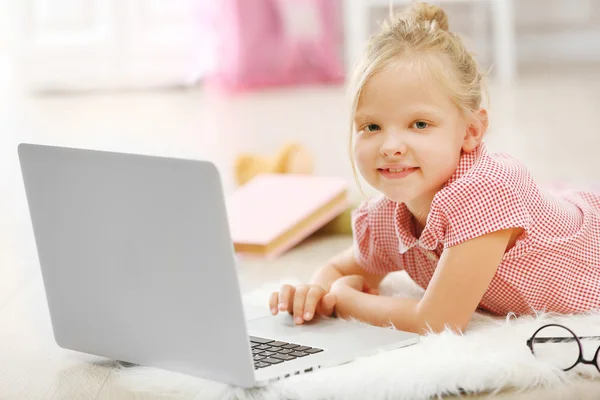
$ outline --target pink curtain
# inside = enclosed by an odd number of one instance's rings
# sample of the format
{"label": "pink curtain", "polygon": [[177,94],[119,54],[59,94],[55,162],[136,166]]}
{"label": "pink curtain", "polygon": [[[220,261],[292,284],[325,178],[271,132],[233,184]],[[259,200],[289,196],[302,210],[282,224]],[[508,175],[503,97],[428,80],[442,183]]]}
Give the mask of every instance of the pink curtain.
{"label": "pink curtain", "polygon": [[212,2],[215,8],[212,12],[212,27],[214,31],[216,64],[207,81],[223,89],[232,91],[254,89],[273,86],[308,84],[336,84],[344,81],[344,70],[341,55],[342,48],[341,5],[340,0],[221,0]]}

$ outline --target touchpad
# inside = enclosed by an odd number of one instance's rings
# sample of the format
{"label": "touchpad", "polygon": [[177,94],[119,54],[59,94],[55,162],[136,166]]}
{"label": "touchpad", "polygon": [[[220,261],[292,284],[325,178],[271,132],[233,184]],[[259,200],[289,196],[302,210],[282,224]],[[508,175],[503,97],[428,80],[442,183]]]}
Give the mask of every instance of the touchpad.
{"label": "touchpad", "polygon": [[305,334],[318,332],[322,334],[333,329],[331,328],[340,323],[340,321],[335,319],[316,317],[312,320],[304,323],[300,325],[296,325],[293,320],[293,316],[286,312],[282,312],[275,316],[269,316],[252,320],[248,322],[248,329],[251,334],[267,336],[273,338],[282,338],[299,336]]}
{"label": "touchpad", "polygon": [[266,305],[260,306],[249,304],[244,304],[244,309],[246,320],[249,321],[260,318],[267,317],[273,317],[269,309]]}

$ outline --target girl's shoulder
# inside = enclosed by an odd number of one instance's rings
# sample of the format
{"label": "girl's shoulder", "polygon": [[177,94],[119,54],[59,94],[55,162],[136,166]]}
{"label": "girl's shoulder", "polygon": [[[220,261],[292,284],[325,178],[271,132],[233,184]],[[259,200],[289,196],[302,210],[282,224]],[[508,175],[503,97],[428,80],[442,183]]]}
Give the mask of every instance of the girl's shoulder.
{"label": "girl's shoulder", "polygon": [[515,196],[531,197],[531,195],[539,191],[538,187],[524,163],[506,153],[489,153],[483,144],[479,149],[471,153],[462,155],[456,172],[449,180],[436,196],[439,201],[445,199],[450,200],[457,197],[461,198],[467,197],[473,200],[482,196],[498,194],[497,192],[509,192]]}
{"label": "girl's shoulder", "polygon": [[528,232],[532,223],[532,210],[540,199],[537,187],[524,165],[514,158],[505,154],[490,154],[484,149],[474,154],[469,154],[461,157],[457,172],[434,197],[428,218],[424,240],[431,242],[432,247],[437,241],[441,241],[448,247],[472,238],[510,227],[522,227]]}
{"label": "girl's shoulder", "polygon": [[397,204],[397,203],[387,198],[383,194],[378,194],[366,198],[353,210],[353,214],[358,215],[366,214],[371,213],[387,213],[394,210]]}

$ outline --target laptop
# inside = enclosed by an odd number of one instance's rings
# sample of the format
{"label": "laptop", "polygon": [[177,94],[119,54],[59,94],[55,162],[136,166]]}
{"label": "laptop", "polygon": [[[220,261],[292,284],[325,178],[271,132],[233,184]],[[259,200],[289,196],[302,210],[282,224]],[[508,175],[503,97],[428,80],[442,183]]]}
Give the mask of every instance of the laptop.
{"label": "laptop", "polygon": [[237,276],[234,249],[230,235],[225,199],[219,172],[213,163],[203,160],[191,160],[24,143],[17,148],[55,342],[63,348],[133,364],[165,369],[242,387],[262,386],[276,380],[348,362],[368,355],[417,343],[420,335],[332,318],[321,318],[297,327],[288,313],[247,317]]}

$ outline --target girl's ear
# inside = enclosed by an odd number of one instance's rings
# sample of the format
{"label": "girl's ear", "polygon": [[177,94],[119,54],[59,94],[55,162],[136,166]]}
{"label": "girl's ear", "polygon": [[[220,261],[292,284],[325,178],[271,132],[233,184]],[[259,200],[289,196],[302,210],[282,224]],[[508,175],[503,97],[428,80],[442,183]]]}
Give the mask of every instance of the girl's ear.
{"label": "girl's ear", "polygon": [[479,146],[482,141],[483,137],[487,130],[488,126],[488,117],[486,109],[480,109],[475,112],[473,118],[469,121],[465,135],[463,143],[462,150],[467,153],[473,151]]}

